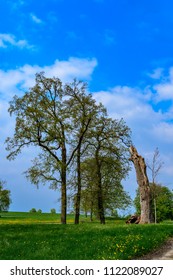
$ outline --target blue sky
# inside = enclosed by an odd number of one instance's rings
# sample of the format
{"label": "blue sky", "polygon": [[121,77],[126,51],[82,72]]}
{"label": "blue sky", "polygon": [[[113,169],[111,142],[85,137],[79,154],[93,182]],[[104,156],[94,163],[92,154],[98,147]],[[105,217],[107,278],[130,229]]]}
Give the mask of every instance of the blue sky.
{"label": "blue sky", "polygon": [[[172,0],[147,0],[143,1],[133,0],[44,0],[40,1],[28,0],[0,0],[0,11],[1,15],[0,34],[0,145],[1,152],[0,163],[0,178],[7,181],[7,187],[11,190],[13,202],[9,210],[16,211],[27,211],[33,207],[48,211],[52,208],[59,209],[57,200],[58,196],[57,192],[50,190],[46,186],[38,189],[30,184],[22,173],[31,165],[31,160],[36,153],[33,149],[25,150],[16,160],[11,162],[7,161],[4,142],[7,136],[12,135],[14,130],[14,119],[9,117],[7,110],[11,99],[16,94],[22,96],[23,92],[34,84],[34,76],[36,72],[45,71],[47,76],[58,76],[64,81],[70,81],[75,77],[88,82],[90,90],[97,101],[101,101],[106,107],[110,115],[115,118],[123,117],[127,124],[132,130],[132,139],[138,151],[150,162],[154,151],[157,146],[160,152],[160,158],[165,163],[157,179],[161,183],[173,190],[173,32],[173,20],[172,16],[173,4]],[[136,181],[133,166],[129,177],[124,183],[125,188],[134,198],[136,186]]]}

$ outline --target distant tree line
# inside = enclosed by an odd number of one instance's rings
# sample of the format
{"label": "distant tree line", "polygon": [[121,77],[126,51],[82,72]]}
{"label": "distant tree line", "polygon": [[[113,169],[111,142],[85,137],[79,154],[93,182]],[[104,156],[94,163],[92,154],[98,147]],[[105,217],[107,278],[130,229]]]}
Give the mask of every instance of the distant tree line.
{"label": "distant tree line", "polygon": [[130,130],[123,119],[118,120],[109,117],[103,104],[97,104],[96,101],[88,91],[86,84],[75,79],[72,83],[64,83],[57,77],[49,78],[45,77],[44,73],[37,73],[35,85],[21,97],[15,96],[10,103],[9,112],[16,117],[16,123],[13,137],[8,137],[6,141],[9,160],[14,160],[24,147],[34,146],[40,148],[40,154],[33,160],[33,164],[26,173],[27,178],[34,184],[38,186],[42,184],[49,183],[50,188],[61,190],[61,223],[66,224],[67,204],[67,191],[73,193],[72,198],[74,203],[75,215],[75,223],[78,225],[81,208],[97,216],[101,223],[105,224],[105,209],[111,209],[109,210],[125,207],[130,204],[130,197],[123,189],[121,182],[127,176],[129,169],[129,146],[131,145]]}
{"label": "distant tree line", "polygon": [[[36,210],[36,208],[33,208],[28,212],[33,213],[40,213],[41,215],[42,211],[41,209]],[[56,214],[56,209],[54,208],[53,207],[50,211],[51,214]]]}

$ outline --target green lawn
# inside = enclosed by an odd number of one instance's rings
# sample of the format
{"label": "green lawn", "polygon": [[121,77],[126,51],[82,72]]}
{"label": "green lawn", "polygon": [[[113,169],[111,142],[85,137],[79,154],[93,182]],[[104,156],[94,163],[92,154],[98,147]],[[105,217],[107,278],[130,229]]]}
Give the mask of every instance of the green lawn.
{"label": "green lawn", "polygon": [[156,225],[126,225],[124,221],[108,220],[106,225],[101,225],[97,222],[92,223],[82,218],[84,222],[78,225],[72,224],[74,218],[72,215],[68,216],[68,225],[60,225],[60,216],[57,214],[50,214],[12,213],[1,214],[0,223],[0,260],[11,259],[15,259],[22,260],[27,259],[36,260],[40,259],[53,260],[77,260],[130,259],[134,259],[145,254],[161,245],[166,239],[173,235],[173,222],[171,221]]}
{"label": "green lawn", "polygon": [[[20,212],[2,212],[4,213],[0,213],[1,218],[0,219],[0,225],[3,224],[7,224],[29,223],[60,223],[60,214],[42,213],[38,213]],[[68,216],[69,222],[71,222],[73,221],[73,216],[71,215]],[[71,218],[71,221],[70,220]]]}

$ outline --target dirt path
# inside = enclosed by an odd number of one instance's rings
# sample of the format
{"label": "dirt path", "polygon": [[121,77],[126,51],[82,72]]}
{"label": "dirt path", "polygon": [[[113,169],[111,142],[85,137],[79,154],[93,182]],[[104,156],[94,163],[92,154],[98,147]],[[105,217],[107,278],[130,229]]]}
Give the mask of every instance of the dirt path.
{"label": "dirt path", "polygon": [[148,254],[140,258],[142,260],[173,260],[173,238],[171,238],[165,242],[160,248],[155,251]]}

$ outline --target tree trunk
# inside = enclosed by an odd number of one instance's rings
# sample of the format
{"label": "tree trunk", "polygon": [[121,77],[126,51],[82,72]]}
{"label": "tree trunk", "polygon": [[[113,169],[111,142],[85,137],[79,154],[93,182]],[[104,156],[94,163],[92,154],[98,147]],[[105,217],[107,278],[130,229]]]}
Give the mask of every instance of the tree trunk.
{"label": "tree trunk", "polygon": [[136,172],[137,182],[139,187],[140,197],[141,215],[140,224],[150,223],[150,189],[149,182],[146,171],[146,166],[144,158],[138,154],[137,149],[136,151],[135,147],[131,146],[130,149],[131,156],[130,160],[133,162]]}
{"label": "tree trunk", "polygon": [[90,220],[92,223],[93,219],[93,210],[91,208],[90,216]]}
{"label": "tree trunk", "polygon": [[154,198],[154,219],[155,225],[157,222],[157,213],[156,202],[156,198]]}
{"label": "tree trunk", "polygon": [[105,224],[105,220],[104,211],[103,205],[102,192],[101,185],[99,185],[98,188],[98,211],[100,222],[101,224]]}
{"label": "tree trunk", "polygon": [[101,173],[99,159],[96,151],[96,158],[97,174],[97,187],[98,203],[98,213],[99,219],[101,224],[105,224],[104,208],[103,203],[102,185],[101,178]]}
{"label": "tree trunk", "polygon": [[154,219],[153,208],[153,200],[151,196],[151,193],[150,195],[150,223],[154,223]]}
{"label": "tree trunk", "polygon": [[80,160],[81,154],[81,144],[80,144],[77,151],[77,187],[78,187],[76,199],[75,208],[75,224],[79,224],[80,208],[81,192],[81,158]]}
{"label": "tree trunk", "polygon": [[66,224],[66,206],[67,202],[66,193],[66,173],[67,172],[63,171],[62,178],[61,193],[61,224]]}
{"label": "tree trunk", "polygon": [[153,218],[155,225],[157,222],[157,212],[156,197],[156,185],[154,181],[154,177],[153,175],[152,189],[152,193],[153,197],[152,197],[154,205],[154,220]]}
{"label": "tree trunk", "polygon": [[66,168],[67,170],[66,163],[66,149],[67,148],[63,147],[62,152],[62,159],[61,176],[61,182],[62,180],[61,189],[61,224],[66,224],[66,215],[67,203],[66,186]]}
{"label": "tree trunk", "polygon": [[90,203],[91,201],[90,208],[90,220],[92,223],[93,219],[93,208],[94,204],[93,197],[92,186],[91,188],[91,198],[89,199],[91,199]]}

